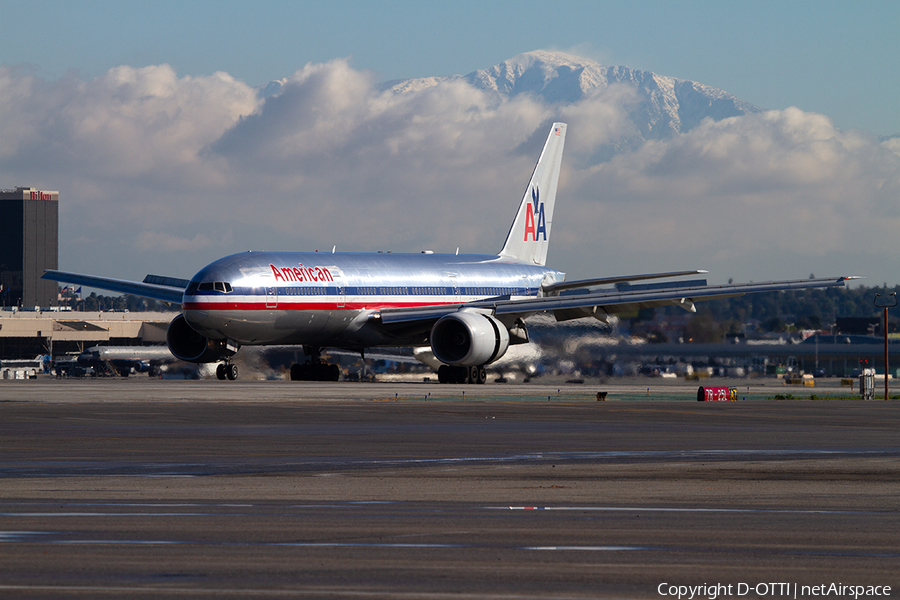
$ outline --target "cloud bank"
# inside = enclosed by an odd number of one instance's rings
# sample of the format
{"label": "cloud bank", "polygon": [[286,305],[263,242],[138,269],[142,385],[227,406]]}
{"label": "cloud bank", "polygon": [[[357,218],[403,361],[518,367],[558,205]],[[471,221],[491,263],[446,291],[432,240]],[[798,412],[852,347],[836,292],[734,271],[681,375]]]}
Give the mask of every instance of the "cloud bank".
{"label": "cloud bank", "polygon": [[495,252],[499,250],[551,122],[559,119],[570,124],[548,261],[574,278],[688,268],[709,268],[711,281],[772,279],[851,274],[868,276],[870,285],[900,282],[892,237],[900,230],[900,144],[861,132],[838,130],[826,116],[790,108],[702,122],[689,131],[610,157],[598,151],[629,135],[627,116],[638,100],[627,86],[611,85],[573,102],[553,103],[528,93],[500,100],[460,78],[401,92],[379,86],[370,73],[354,69],[346,59],[305,66],[285,80],[279,94],[263,99],[254,89],[223,72],[206,77],[179,77],[169,65],[135,68],[122,65],[89,82],[70,77],[49,83],[21,70],[0,66],[0,188],[28,185],[60,191],[61,269],[138,279],[148,272],[187,278],[216,257],[243,250],[359,250]]}

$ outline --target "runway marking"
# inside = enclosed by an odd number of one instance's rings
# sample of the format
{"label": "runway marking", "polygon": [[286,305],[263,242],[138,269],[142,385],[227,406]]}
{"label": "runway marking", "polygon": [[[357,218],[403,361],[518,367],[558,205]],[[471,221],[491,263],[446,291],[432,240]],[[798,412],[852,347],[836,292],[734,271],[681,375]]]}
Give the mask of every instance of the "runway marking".
{"label": "runway marking", "polygon": [[[18,538],[11,536],[5,540],[0,535],[0,543],[36,543],[61,546],[100,546],[104,545],[123,546],[158,546],[243,547],[334,549],[379,549],[398,550],[417,549],[447,550],[494,549],[554,552],[652,552],[701,554],[720,551],[719,549],[707,547],[629,546],[612,545],[608,546],[553,545],[537,546],[508,546],[500,544],[444,543],[341,542],[214,542],[194,540],[138,540],[46,539],[35,539],[41,536],[56,536],[67,535],[62,532],[5,532],[23,534]],[[867,558],[898,558],[900,554],[891,552],[880,552],[822,551],[776,547],[763,549],[757,548],[737,553],[760,553],[790,556],[837,556]]]}
{"label": "runway marking", "polygon": [[55,506],[105,506],[128,507],[214,507],[237,508],[250,508],[258,505],[245,503],[241,504],[229,503],[152,503],[116,502],[112,501],[110,502],[0,502],[0,506],[19,506],[23,505],[42,506],[46,505]]}
{"label": "runway marking", "polygon": [[124,462],[111,467],[103,463],[96,463],[53,461],[50,465],[38,463],[0,463],[0,478],[68,477],[115,477],[152,478],[179,477],[183,478],[244,473],[295,472],[299,471],[324,473],[356,469],[452,465],[461,464],[506,464],[557,461],[580,461],[626,459],[646,460],[670,458],[674,460],[719,459],[730,460],[781,459],[786,460],[808,458],[813,459],[825,457],[895,457],[900,455],[900,448],[890,447],[869,450],[855,449],[725,449],[638,451],[538,452],[504,456],[479,456],[467,457],[371,459],[330,457],[305,461],[295,461],[272,464],[266,462],[244,463],[235,465],[196,463],[189,464]]}
{"label": "runway marking", "polygon": [[[365,507],[414,507],[418,510],[430,512],[449,512],[443,508],[437,508],[426,502],[395,500],[368,500],[331,502],[292,503],[270,502],[150,502],[83,501],[0,501],[0,507],[35,507],[50,506],[71,509],[59,512],[16,510],[0,511],[0,517],[26,518],[31,517],[131,517],[225,516],[234,517],[259,515],[258,509],[277,512],[324,509],[345,509]],[[575,511],[637,512],[734,513],[809,514],[880,514],[893,512],[893,510],[853,509],[814,509],[703,507],[663,506],[545,505],[484,505],[472,504],[455,510],[460,511],[483,510],[493,511],[500,510]],[[200,511],[131,512],[123,510],[129,508],[160,508],[203,509]],[[112,512],[71,510],[75,507],[88,507],[117,509]],[[543,489],[560,488],[565,486],[539,486],[531,489]],[[239,513],[216,509],[245,509]],[[5,532],[0,531],[0,540]]]}
{"label": "runway marking", "polygon": [[[0,503],[0,505],[16,505],[89,506],[118,508],[116,512],[78,511],[48,512],[40,511],[18,511],[0,512],[0,517],[21,518],[73,518],[96,517],[106,518],[125,517],[254,517],[263,513],[253,512],[233,512],[208,510],[233,508],[248,509],[266,508],[281,513],[288,511],[326,509],[346,509],[367,506],[381,506],[402,507],[410,504],[402,501],[364,501],[360,502],[273,505],[267,504],[256,504],[122,503]],[[469,506],[459,510],[489,510],[580,512],[649,512],[672,513],[749,513],[772,514],[880,514],[894,512],[890,510],[783,509],[771,508],[664,507],[616,506],[559,506],[509,505],[505,506]],[[128,512],[120,510],[127,507],[142,508],[199,508],[207,510],[190,512]],[[424,510],[431,512],[447,512],[425,506]],[[4,536],[13,533],[0,531],[0,542],[4,541]]]}
{"label": "runway marking", "polygon": [[34,541],[34,539],[44,535],[50,535],[52,532],[30,531],[0,531],[0,543],[13,543]]}
{"label": "runway marking", "polygon": [[522,550],[549,551],[633,551],[642,550],[646,551],[655,550],[662,550],[657,548],[622,546],[537,546],[535,547],[523,547]]}
{"label": "runway marking", "polygon": [[65,536],[65,532],[4,532],[10,534],[20,534],[5,536],[0,533],[0,543],[42,543],[50,545],[133,545],[137,546],[168,545],[212,546],[221,547],[282,547],[305,548],[424,549],[482,549],[501,548],[515,550],[577,550],[581,549],[610,551],[631,550],[653,550],[653,548],[622,546],[592,546],[588,547],[572,546],[559,546],[521,547],[490,544],[454,543],[415,543],[393,542],[246,542],[217,542],[182,540],[142,540],[120,539],[35,539],[41,536]]}
{"label": "runway marking", "polygon": [[170,512],[151,513],[147,512],[58,512],[0,512],[0,517],[10,517],[23,518],[38,517],[42,518],[61,517],[170,517],[191,516],[195,517],[202,516],[238,516],[228,513],[207,513],[185,512],[180,513]]}
{"label": "runway marking", "polygon": [[711,508],[659,507],[613,507],[591,506],[496,506],[492,507],[488,506],[487,510],[528,510],[551,511],[590,511],[613,512],[674,512],[697,513],[709,512],[714,513],[755,513],[778,514],[874,514],[895,512],[892,510],[877,511],[865,510],[838,510],[816,509],[797,509]]}

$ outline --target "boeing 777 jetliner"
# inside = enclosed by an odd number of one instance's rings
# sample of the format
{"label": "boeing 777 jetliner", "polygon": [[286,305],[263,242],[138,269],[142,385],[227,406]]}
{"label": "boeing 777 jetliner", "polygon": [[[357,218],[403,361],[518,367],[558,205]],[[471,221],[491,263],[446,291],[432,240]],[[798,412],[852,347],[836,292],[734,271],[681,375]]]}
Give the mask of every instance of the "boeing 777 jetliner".
{"label": "boeing 777 jetliner", "polygon": [[320,360],[321,349],[329,347],[364,353],[367,347],[429,345],[442,366],[438,374],[440,382],[484,383],[486,366],[503,356],[510,345],[528,342],[525,318],[537,312],[551,312],[558,321],[588,317],[606,320],[608,315],[648,307],[676,305],[693,312],[695,301],[735,296],[752,292],[819,287],[843,286],[846,278],[816,279],[709,287],[704,280],[618,286],[614,284],[705,273],[699,270],[568,281],[563,273],[545,266],[566,130],[565,123],[553,124],[502,248],[497,255],[273,252],[247,252],[230,255],[205,266],[190,281],[150,275],[137,282],[48,270],[43,278],[141,296],[181,305],[183,310],[168,326],[167,342],[172,354],[181,360],[198,363],[220,362],[217,372],[220,379],[237,379],[237,366],[229,360],[242,345],[302,345],[309,363],[292,365],[292,380],[338,380],[339,369]]}

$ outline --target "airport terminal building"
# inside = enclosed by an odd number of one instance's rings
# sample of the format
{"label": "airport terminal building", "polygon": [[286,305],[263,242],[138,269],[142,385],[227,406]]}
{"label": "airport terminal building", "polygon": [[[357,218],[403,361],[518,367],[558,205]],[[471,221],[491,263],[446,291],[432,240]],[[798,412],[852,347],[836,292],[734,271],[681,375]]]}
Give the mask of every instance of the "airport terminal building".
{"label": "airport terminal building", "polygon": [[40,279],[44,269],[58,269],[58,208],[59,192],[39,190],[31,187],[17,187],[11,190],[0,190],[0,292],[0,307],[49,307],[57,305],[58,287],[57,282]]}

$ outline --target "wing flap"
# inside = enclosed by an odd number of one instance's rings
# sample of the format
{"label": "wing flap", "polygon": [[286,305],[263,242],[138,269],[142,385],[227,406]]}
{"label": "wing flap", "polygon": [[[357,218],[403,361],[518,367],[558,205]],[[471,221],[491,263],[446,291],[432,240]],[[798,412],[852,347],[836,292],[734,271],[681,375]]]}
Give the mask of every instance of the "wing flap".
{"label": "wing flap", "polygon": [[637,281],[684,276],[708,273],[704,270],[690,270],[673,272],[601,278],[569,281],[554,283],[542,286],[544,291],[549,294],[566,290],[579,289]]}
{"label": "wing flap", "polygon": [[380,319],[382,323],[387,325],[425,321],[435,321],[447,314],[455,312],[464,307],[479,306],[483,303],[470,303],[468,304],[452,304],[420,307],[402,308],[393,309],[389,308],[382,309],[375,314],[375,318]]}

